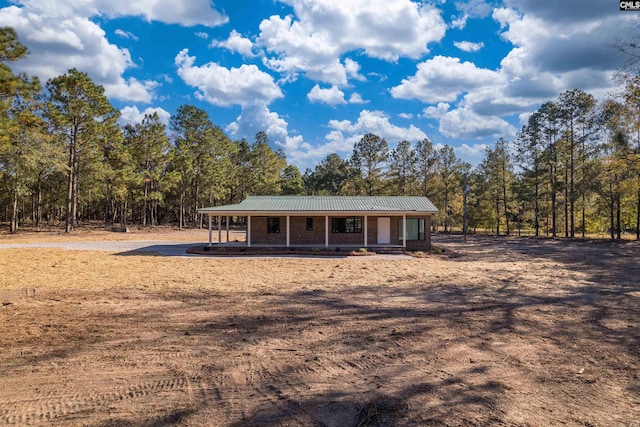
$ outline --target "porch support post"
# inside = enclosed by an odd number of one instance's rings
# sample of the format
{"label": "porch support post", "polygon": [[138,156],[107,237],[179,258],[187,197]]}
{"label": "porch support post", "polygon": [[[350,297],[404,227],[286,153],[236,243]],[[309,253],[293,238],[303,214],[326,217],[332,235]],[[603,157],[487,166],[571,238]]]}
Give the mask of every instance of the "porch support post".
{"label": "porch support post", "polygon": [[290,245],[290,217],[288,214],[286,217],[286,247],[288,248]]}
{"label": "porch support post", "polygon": [[222,226],[221,222],[222,216],[219,215],[218,218],[218,244],[221,244],[221,233],[222,231],[221,226]]}
{"label": "porch support post", "polygon": [[407,214],[403,215],[403,248],[406,248],[407,228],[406,225],[407,224],[407,220],[406,215]]}
{"label": "porch support post", "polygon": [[329,216],[327,215],[325,215],[325,247],[328,247],[329,245]]}
{"label": "porch support post", "polygon": [[228,216],[225,217],[226,225],[226,241],[228,244],[229,240],[229,221],[230,217]]}
{"label": "porch support post", "polygon": [[212,215],[210,214],[208,214],[208,246],[211,247],[212,245]]}
{"label": "porch support post", "polygon": [[367,248],[368,244],[368,216],[366,215],[364,215],[364,247]]}
{"label": "porch support post", "polygon": [[251,216],[247,216],[247,234],[246,239],[247,243],[247,247],[251,247]]}

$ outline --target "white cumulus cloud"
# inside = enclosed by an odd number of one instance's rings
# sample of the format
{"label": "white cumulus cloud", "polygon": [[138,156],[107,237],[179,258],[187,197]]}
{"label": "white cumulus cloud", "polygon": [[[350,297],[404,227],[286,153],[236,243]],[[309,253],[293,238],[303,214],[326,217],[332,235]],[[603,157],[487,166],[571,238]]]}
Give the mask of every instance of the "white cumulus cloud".
{"label": "white cumulus cloud", "polygon": [[260,70],[257,66],[244,64],[237,68],[226,68],[212,62],[199,66],[194,65],[196,58],[188,55],[188,49],[184,49],[175,57],[175,63],[178,68],[178,75],[189,85],[198,89],[196,97],[217,106],[247,105],[259,102],[268,104],[275,99],[283,97],[282,91],[275,82],[272,76]]}
{"label": "white cumulus cloud", "polygon": [[353,92],[349,98],[349,103],[352,104],[365,104],[369,102],[369,101],[363,99],[361,95],[358,93]]}
{"label": "white cumulus cloud", "polygon": [[289,131],[287,121],[277,113],[270,111],[268,106],[262,102],[257,102],[244,105],[241,113],[234,122],[230,123],[225,129],[232,137],[238,139],[243,138],[250,142],[253,141],[256,134],[261,131],[265,132],[270,142],[282,149],[287,157],[288,163],[300,166],[311,166],[312,161],[318,160],[314,154],[316,148],[304,141],[304,138],[300,135],[296,135]]}
{"label": "white cumulus cloud", "polygon": [[476,52],[480,50],[484,47],[484,43],[482,42],[478,42],[462,41],[460,42],[454,42],[454,46],[459,49],[465,52]]}
{"label": "white cumulus cloud", "polygon": [[325,103],[333,106],[341,104],[346,104],[344,93],[339,88],[335,86],[325,89],[321,88],[316,84],[307,95],[308,100],[312,103]]}
{"label": "white cumulus cloud", "polygon": [[[149,103],[154,97],[157,84],[151,81],[142,81],[124,77],[124,73],[135,65],[128,50],[117,46],[108,41],[105,31],[91,18],[100,17],[111,18],[133,16],[172,24],[217,26],[226,22],[228,18],[213,8],[210,0],[194,0],[187,2],[178,2],[166,0],[133,1],[127,0],[69,0],[61,1],[15,0],[11,6],[0,9],[0,25],[13,27],[23,43],[29,47],[31,55],[11,66],[15,71],[37,76],[43,81],[63,74],[74,67],[88,74],[96,84],[104,85],[107,96],[127,101]],[[136,40],[137,35],[117,29],[116,35]]]}
{"label": "white cumulus cloud", "polygon": [[272,16],[260,24],[260,34],[257,43],[265,49],[269,56],[264,60],[267,66],[294,79],[301,73],[305,73],[308,77],[322,82],[343,86],[347,84],[348,76],[361,80],[360,74],[354,72],[354,63],[350,58],[343,63],[339,60],[346,52],[361,51],[370,57],[394,62],[401,57],[418,58],[428,53],[428,44],[443,39],[447,27],[441,16],[441,11],[428,4],[402,0],[389,1],[385,0],[282,0],[294,8],[294,16]]}
{"label": "white cumulus cloud", "polygon": [[[140,16],[149,21],[155,21],[186,26],[201,25],[211,27],[218,26],[228,22],[228,17],[214,9],[210,0],[191,0],[187,1],[159,0],[134,1],[128,0],[65,0],[65,3],[70,3],[78,10],[84,10],[101,13],[111,17],[134,16]],[[30,4],[36,0],[28,0]]]}
{"label": "white cumulus cloud", "polygon": [[251,57],[255,56],[253,49],[253,42],[248,38],[243,37],[241,34],[234,30],[232,30],[227,40],[221,41],[214,40],[211,44],[212,47],[222,47],[227,49],[233,52],[237,52],[245,57]]}
{"label": "white cumulus cloud", "polygon": [[139,39],[136,35],[131,32],[119,29],[115,29],[114,33],[119,36],[126,39],[130,39],[135,41],[139,41]]}
{"label": "white cumulus cloud", "polygon": [[439,124],[439,131],[444,135],[453,138],[472,138],[495,137],[514,138],[517,132],[514,127],[500,117],[494,116],[481,116],[466,108],[458,108],[442,114]]}
{"label": "white cumulus cloud", "polygon": [[403,140],[414,141],[420,140],[428,137],[423,131],[413,125],[406,127],[397,126],[391,123],[388,116],[384,113],[380,111],[376,111],[362,110],[356,122],[352,122],[347,120],[331,120],[328,124],[329,128],[332,129],[326,137],[330,141],[336,146],[342,147],[342,152],[348,151],[353,148],[353,144],[362,138],[362,136],[368,133],[372,133],[384,138],[390,143],[398,142]]}
{"label": "white cumulus cloud", "polygon": [[461,94],[490,85],[496,85],[500,77],[495,71],[481,68],[470,62],[461,62],[459,58],[437,56],[417,65],[418,70],[414,76],[402,80],[401,84],[392,88],[391,93],[393,97],[403,99],[417,99],[427,103],[433,103],[445,101],[456,101]]}
{"label": "white cumulus cloud", "polygon": [[157,113],[161,123],[168,125],[171,114],[165,110],[159,107],[155,108],[150,107],[141,112],[136,106],[128,106],[121,109],[121,114],[119,120],[123,124],[132,124],[141,123],[145,116],[146,115],[152,115],[153,113]]}
{"label": "white cumulus cloud", "polygon": [[[122,77],[126,70],[135,66],[127,49],[120,48],[108,41],[104,30],[86,17],[60,15],[54,12],[50,15],[40,15],[26,7],[22,8],[11,6],[0,10],[0,26],[10,26],[15,29],[21,41],[29,47],[30,55],[11,66],[15,71],[37,76],[43,81],[63,74],[73,67],[88,74],[96,84],[104,85],[107,96],[134,102],[150,102],[154,95],[155,83],[150,81],[139,81],[135,79]],[[61,12],[67,11],[65,7],[60,7]]]}

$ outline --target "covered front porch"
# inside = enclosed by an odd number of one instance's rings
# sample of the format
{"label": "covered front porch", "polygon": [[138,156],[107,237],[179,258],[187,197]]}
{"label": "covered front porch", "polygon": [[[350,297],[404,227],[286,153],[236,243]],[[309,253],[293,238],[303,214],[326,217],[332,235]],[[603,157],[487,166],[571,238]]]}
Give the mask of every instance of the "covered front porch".
{"label": "covered front porch", "polygon": [[[209,227],[209,247],[214,245],[213,233],[218,233],[218,244],[229,243],[229,226],[231,217],[240,218],[245,226],[243,243],[248,248],[257,246],[279,248],[316,248],[324,250],[331,248],[357,248],[398,247],[411,250],[430,250],[430,231],[431,214],[438,211],[426,197],[392,196],[251,196],[238,204],[217,206],[198,209],[199,213],[207,216]],[[213,225],[215,217],[216,223],[215,231]]]}
{"label": "covered front porch", "polygon": [[[238,241],[237,236],[231,241],[230,232],[230,223],[231,215],[217,215],[208,212],[208,247],[220,246],[225,247],[313,249],[356,250],[362,248],[370,250],[403,250],[407,248],[407,215],[393,217],[375,215],[345,216],[325,215],[321,216],[293,215],[268,216],[262,215],[232,215],[245,219],[244,241]],[[400,219],[399,230],[392,230],[392,218]],[[213,239],[217,233],[217,242]]]}

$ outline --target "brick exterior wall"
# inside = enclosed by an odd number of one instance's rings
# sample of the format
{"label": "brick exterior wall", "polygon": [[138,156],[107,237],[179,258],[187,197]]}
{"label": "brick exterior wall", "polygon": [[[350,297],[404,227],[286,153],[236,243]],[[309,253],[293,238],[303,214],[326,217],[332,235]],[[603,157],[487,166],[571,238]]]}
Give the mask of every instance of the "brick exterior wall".
{"label": "brick exterior wall", "polygon": [[[362,231],[358,233],[332,233],[332,217],[330,215],[329,220],[329,245],[350,245],[362,247],[364,246],[364,222],[362,222]],[[364,221],[364,216],[354,216],[357,218],[361,218],[362,221]],[[335,218],[342,218],[344,216],[335,216]],[[353,217],[352,215],[347,217]]]}
{"label": "brick exterior wall", "polygon": [[268,233],[267,220],[268,217],[255,217],[251,216],[251,244],[258,244],[281,245],[286,245],[286,217],[280,217],[280,233]]}
{"label": "brick exterior wall", "polygon": [[[298,217],[290,216],[290,246],[303,245],[316,245],[324,248],[325,240],[325,216],[310,216]],[[267,224],[267,217],[251,216],[251,245],[286,245],[286,216],[280,217],[280,233],[268,233]],[[331,227],[331,215],[329,221],[329,246],[342,245],[364,246],[364,223],[362,233],[333,233]],[[431,247],[430,231],[431,227],[431,215],[424,216],[407,216],[407,218],[425,218],[425,239],[416,241],[406,240],[407,250],[418,250],[429,251]],[[367,245],[377,245],[377,230],[378,217],[370,216],[367,222]],[[390,240],[391,244],[401,245],[402,241],[399,236],[398,220],[403,220],[401,216],[389,216],[391,220]],[[313,218],[313,230],[307,230],[307,218]]]}
{"label": "brick exterior wall", "polygon": [[[325,228],[324,224],[325,218],[324,216],[311,216],[307,217],[290,217],[290,245],[294,246],[296,244],[301,245],[316,244],[320,247],[324,247],[325,237]],[[307,230],[307,218],[311,218],[313,223],[313,230]],[[283,224],[286,224],[286,219],[285,217]]]}

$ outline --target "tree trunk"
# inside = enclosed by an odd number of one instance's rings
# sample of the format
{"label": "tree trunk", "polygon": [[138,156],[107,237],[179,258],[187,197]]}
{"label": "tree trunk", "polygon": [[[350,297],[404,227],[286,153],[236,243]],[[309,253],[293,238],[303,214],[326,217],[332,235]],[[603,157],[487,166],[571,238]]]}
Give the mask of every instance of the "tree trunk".
{"label": "tree trunk", "polygon": [[118,218],[118,207],[116,202],[115,199],[112,199],[111,202],[111,225],[114,226],[115,226],[116,221]]}
{"label": "tree trunk", "polygon": [[640,240],[640,174],[638,177],[638,185],[637,204],[637,208],[636,227],[636,240]]}
{"label": "tree trunk", "polygon": [[509,236],[510,234],[510,230],[508,212],[507,194],[506,175],[506,168],[504,164],[502,164],[502,189],[503,197],[504,211],[506,226],[506,235]]}
{"label": "tree trunk", "polygon": [[157,218],[157,201],[155,200],[152,201],[151,212],[151,225],[156,227],[158,219]]}
{"label": "tree trunk", "polygon": [[539,195],[539,184],[537,178],[537,171],[536,173],[535,189],[534,206],[534,221],[535,237],[539,237],[539,199],[538,201]]}
{"label": "tree trunk", "polygon": [[569,197],[569,190],[568,181],[569,179],[568,172],[569,174],[567,162],[565,160],[565,171],[564,194],[564,207],[565,233],[565,237],[568,238],[569,236]]}
{"label": "tree trunk", "polygon": [[144,191],[144,196],[142,214],[141,222],[143,227],[146,227],[147,223],[148,198],[149,187],[149,183],[145,180]]}
{"label": "tree trunk", "polygon": [[[575,196],[574,177],[575,173],[574,166],[574,150],[573,137],[572,135],[572,140],[570,154],[570,189],[569,193],[570,215],[570,237],[573,238],[575,237]],[[573,129],[571,134],[573,135]]]}
{"label": "tree trunk", "polygon": [[500,201],[499,197],[496,197],[495,205],[496,211],[496,236],[499,236],[500,234]]}
{"label": "tree trunk", "polygon": [[122,203],[122,207],[120,221],[122,229],[127,227],[127,220],[128,204],[128,200],[126,196],[125,197]]}
{"label": "tree trunk", "polygon": [[18,195],[17,191],[14,191],[13,196],[12,205],[12,209],[10,225],[10,233],[14,235],[17,231],[19,225],[18,214]]}
{"label": "tree trunk", "polygon": [[197,219],[198,215],[197,212],[198,206],[199,184],[199,175],[196,175],[194,179],[194,193],[193,214],[193,224],[194,228],[198,226]]}
{"label": "tree trunk", "polygon": [[585,212],[586,206],[586,196],[584,190],[582,190],[582,208],[581,217],[582,231],[581,235],[582,239],[585,239],[586,235],[586,216]]}
{"label": "tree trunk", "polygon": [[77,153],[76,153],[74,165],[74,172],[72,184],[72,209],[71,222],[71,226],[73,230],[77,229],[78,209],[78,201],[79,197],[78,190],[78,168]]}
{"label": "tree trunk", "polygon": [[444,214],[444,233],[448,232],[447,231],[448,223],[448,192],[445,186],[445,196],[444,203],[445,201]]}
{"label": "tree trunk", "polygon": [[67,192],[66,205],[65,232],[67,233],[71,231],[72,227],[72,219],[71,219],[73,207],[73,200],[74,196],[73,189],[74,176],[75,172],[74,168],[75,160],[75,148],[72,142],[69,148],[69,153],[68,168],[69,166]]}
{"label": "tree trunk", "polygon": [[610,184],[610,193],[611,197],[609,202],[610,212],[610,236],[612,240],[615,238],[615,197],[613,191],[613,186],[611,182]]}
{"label": "tree trunk", "polygon": [[104,206],[104,216],[105,224],[109,224],[110,210],[110,192],[111,192],[108,184],[107,184],[105,201]]}
{"label": "tree trunk", "polygon": [[621,197],[619,191],[616,196],[616,237],[619,241],[621,238]]}
{"label": "tree trunk", "polygon": [[557,237],[557,215],[556,211],[557,209],[555,184],[552,184],[551,195],[551,207],[552,225],[551,229],[553,238]]}
{"label": "tree trunk", "polygon": [[35,222],[35,226],[38,227],[40,226],[42,218],[42,184],[41,175],[39,175],[38,178],[36,190]]}
{"label": "tree trunk", "polygon": [[179,214],[179,229],[182,229],[184,225],[185,197],[185,190],[186,189],[182,188],[180,193]]}

